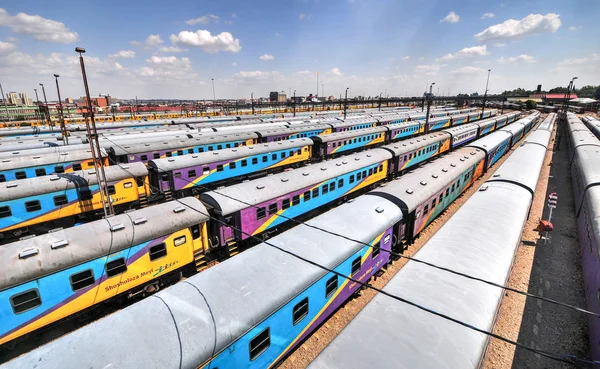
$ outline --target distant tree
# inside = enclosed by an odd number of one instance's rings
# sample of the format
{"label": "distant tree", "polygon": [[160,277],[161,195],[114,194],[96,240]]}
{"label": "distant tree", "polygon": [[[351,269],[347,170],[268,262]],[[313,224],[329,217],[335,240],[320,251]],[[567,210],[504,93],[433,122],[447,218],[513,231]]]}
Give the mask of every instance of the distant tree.
{"label": "distant tree", "polygon": [[594,97],[596,91],[600,86],[588,85],[586,85],[579,89],[575,89],[575,92],[578,97]]}
{"label": "distant tree", "polygon": [[600,100],[600,86],[598,86],[595,91],[594,96],[595,99]]}
{"label": "distant tree", "polygon": [[478,97],[479,96],[478,92],[475,92],[470,95],[472,97]]}
{"label": "distant tree", "polygon": [[551,89],[547,92],[552,93],[565,93],[567,92],[567,88],[563,87],[556,87]]}
{"label": "distant tree", "polygon": [[467,94],[459,93],[457,96],[457,105],[459,106],[463,106],[465,104],[465,100],[468,99],[469,95]]}
{"label": "distant tree", "polygon": [[535,109],[537,107],[537,103],[533,100],[530,99],[526,101],[526,107],[528,110]]}

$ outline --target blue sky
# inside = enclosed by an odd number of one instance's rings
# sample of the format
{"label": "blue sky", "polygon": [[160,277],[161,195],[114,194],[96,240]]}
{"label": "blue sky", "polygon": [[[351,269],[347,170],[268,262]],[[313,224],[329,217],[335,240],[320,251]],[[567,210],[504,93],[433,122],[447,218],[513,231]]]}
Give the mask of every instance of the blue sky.
{"label": "blue sky", "polygon": [[[339,95],[348,86],[352,95],[377,95],[386,91],[390,96],[421,95],[427,83],[436,82],[435,92],[484,92],[487,69],[491,69],[490,91],[494,93],[519,87],[533,89],[538,83],[548,88],[567,84],[572,76],[579,76],[579,84],[600,84],[600,50],[596,35],[600,34],[600,2],[595,0],[495,1],[428,1],[328,0],[248,1],[104,1],[98,2],[21,0],[5,3],[0,10],[0,79],[5,91],[23,91],[31,95],[38,83],[52,84],[54,73],[61,74],[62,95],[77,97],[84,93],[74,46],[85,47],[91,94],[106,93],[119,97],[204,99],[212,97],[211,77],[215,79],[216,97],[266,96],[270,90],[296,91],[300,96],[317,92],[316,72],[326,95]],[[53,87],[48,93],[50,99],[56,99]]]}

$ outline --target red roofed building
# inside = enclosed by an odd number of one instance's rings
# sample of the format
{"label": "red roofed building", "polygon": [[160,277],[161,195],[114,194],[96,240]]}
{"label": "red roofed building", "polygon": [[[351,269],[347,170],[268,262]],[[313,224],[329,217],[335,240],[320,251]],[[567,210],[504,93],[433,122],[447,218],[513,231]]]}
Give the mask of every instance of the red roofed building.
{"label": "red roofed building", "polygon": [[[547,93],[543,99],[546,103],[555,102],[553,103],[562,102],[565,97],[566,93]],[[573,99],[577,98],[577,94],[571,93],[569,97],[569,99]]]}

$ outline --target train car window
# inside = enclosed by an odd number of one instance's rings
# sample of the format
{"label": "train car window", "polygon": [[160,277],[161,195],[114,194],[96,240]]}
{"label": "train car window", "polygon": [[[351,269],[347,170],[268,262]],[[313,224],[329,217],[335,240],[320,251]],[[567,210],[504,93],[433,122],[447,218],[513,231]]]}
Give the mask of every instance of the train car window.
{"label": "train car window", "polygon": [[263,207],[259,207],[261,208],[257,208],[256,213],[256,217],[257,219],[261,219],[265,217],[266,215],[265,208]]}
{"label": "train car window", "polygon": [[198,149],[198,153],[202,153],[206,150],[202,147],[199,147]]}
{"label": "train car window", "polygon": [[74,171],[78,171],[82,170],[82,168],[81,164],[73,164],[73,169]]}
{"label": "train car window", "polygon": [[17,171],[19,172],[15,172],[15,176],[17,180],[19,179],[23,179],[27,178],[26,173],[23,171]]}
{"label": "train car window", "polygon": [[222,149],[222,145],[217,145],[217,150],[221,150]]}
{"label": "train car window", "polygon": [[187,172],[188,178],[192,178],[196,177],[196,171],[194,170],[188,170],[188,174]]}
{"label": "train car window", "polygon": [[274,203],[269,205],[268,211],[270,215],[277,213],[278,209],[278,204],[276,203]]}
{"label": "train car window", "polygon": [[166,256],[167,254],[166,244],[164,242],[157,245],[150,247],[149,251],[149,255],[150,261],[153,261],[161,258]]}
{"label": "train car window", "polygon": [[277,154],[272,154],[272,159],[273,161],[277,160]]}
{"label": "train car window", "polygon": [[229,168],[232,170],[236,168],[236,162],[234,161],[229,163]]}
{"label": "train car window", "polygon": [[448,197],[450,191],[451,190],[447,189],[446,188],[445,197]]}
{"label": "train car window", "polygon": [[159,159],[160,157],[160,153],[153,153],[153,158],[155,159]]}
{"label": "train car window", "polygon": [[[357,143],[358,142],[356,138],[353,140],[353,143]],[[352,141],[351,139],[350,141]]]}
{"label": "train car window", "polygon": [[221,172],[225,169],[224,168],[222,164],[218,164],[220,165],[217,165],[216,170],[217,168],[217,172]]}
{"label": "train car window", "polygon": [[437,202],[437,198],[434,198],[432,201],[431,207],[433,211],[433,208],[435,208]]}
{"label": "train car window", "polygon": [[329,191],[329,189],[327,185],[326,184],[321,187],[322,191],[320,191],[324,194],[327,194]]}
{"label": "train car window", "polygon": [[252,164],[257,164],[258,162],[258,158],[252,158]]}
{"label": "train car window", "polygon": [[81,189],[79,192],[79,197],[81,201],[91,200],[93,197],[91,190],[87,189]]}
{"label": "train car window", "polygon": [[200,227],[199,225],[195,225],[191,227],[192,239],[194,240],[199,238],[200,236]]}
{"label": "train car window", "polygon": [[174,172],[174,177],[176,178],[180,178],[182,177],[182,173],[180,172]]}
{"label": "train car window", "polygon": [[78,273],[73,274],[69,277],[72,290],[75,292],[82,289],[90,286],[94,284],[95,280],[93,272],[91,269],[87,269]]}
{"label": "train car window", "polygon": [[249,348],[250,357],[250,361],[253,361],[264,352],[267,350],[270,345],[270,328],[266,328],[265,330],[260,333],[250,341]]}
{"label": "train car window", "polygon": [[354,175],[351,175],[349,178],[349,182],[350,184],[354,183],[355,179]]}
{"label": "train car window", "polygon": [[428,214],[429,210],[429,204],[426,204],[424,208],[424,215]]}
{"label": "train car window", "polygon": [[172,157],[172,153],[168,151],[168,152],[165,153],[166,157]]}
{"label": "train car window", "polygon": [[343,179],[339,179],[338,182],[338,188],[343,187],[344,183],[344,179],[342,178]]}
{"label": "train car window", "polygon": [[46,174],[46,170],[43,168],[37,168],[39,169],[35,169],[35,172],[36,176],[45,176]]}
{"label": "train car window", "polygon": [[373,169],[371,169],[373,168],[369,169],[368,174],[370,177],[373,173]]}
{"label": "train car window", "polygon": [[353,260],[351,268],[351,276],[353,276],[360,271],[361,267],[361,258],[360,256]]}
{"label": "train car window", "polygon": [[143,161],[147,161],[148,160],[148,156],[146,155],[141,155],[140,159]]}
{"label": "train car window", "polygon": [[337,143],[335,142],[333,142],[332,145],[333,148],[337,147]]}
{"label": "train car window", "polygon": [[404,161],[407,161],[407,155],[404,155]]}
{"label": "train car window", "polygon": [[6,178],[4,174],[0,174],[0,183],[2,182],[6,182]]}
{"label": "train car window", "polygon": [[294,151],[292,150],[293,151],[289,151],[289,155],[290,157],[294,155]]}
{"label": "train car window", "polygon": [[299,155],[301,155],[301,150],[296,150],[296,154]]}
{"label": "train car window", "polygon": [[193,154],[194,153],[194,149],[192,148],[187,150],[188,154]]}
{"label": "train car window", "polygon": [[241,162],[241,166],[244,167],[248,166],[247,165],[247,160],[245,159],[244,158]]}
{"label": "train car window", "polygon": [[358,172],[356,175],[357,182],[358,181],[362,179],[362,172]]}
{"label": "train car window", "polygon": [[376,258],[380,253],[381,247],[380,243],[378,241],[373,247],[372,256],[371,254],[372,259]]}
{"label": "train car window", "polygon": [[109,185],[108,187],[107,185],[107,190],[109,195],[114,195],[116,192],[115,186],[113,185]]}
{"label": "train car window", "polygon": [[30,212],[37,211],[41,210],[41,205],[39,200],[35,200],[31,201],[25,202],[25,208],[27,212]]}
{"label": "train car window", "polygon": [[125,260],[125,258],[120,258],[116,259],[106,263],[106,273],[109,278],[123,273],[127,271],[127,266]]}
{"label": "train car window", "polygon": [[12,216],[12,212],[11,211],[10,206],[1,206],[0,209],[0,218],[4,218],[7,217]]}
{"label": "train car window", "polygon": [[455,184],[453,183],[451,187],[451,188],[452,193],[455,189]]}
{"label": "train car window", "polygon": [[337,275],[332,276],[334,277],[329,278],[325,284],[325,298],[327,299],[331,297],[336,290],[337,292],[338,283],[338,279]]}
{"label": "train car window", "polygon": [[312,197],[313,199],[318,197],[320,194],[319,195],[319,190],[320,189],[316,188],[312,190]]}
{"label": "train car window", "polygon": [[207,147],[208,151],[213,151],[213,146],[209,146]]}
{"label": "train car window", "polygon": [[292,197],[292,206],[298,205],[300,202],[300,195],[296,195]]}
{"label": "train car window", "polygon": [[228,143],[224,146],[227,148],[231,148],[231,144],[229,143]]}
{"label": "train car window", "polygon": [[286,157],[286,153],[284,152],[283,151],[280,155],[280,158],[283,159]]}
{"label": "train car window", "polygon": [[383,165],[382,163],[379,167],[379,171],[383,171]]}
{"label": "train car window", "polygon": [[308,297],[306,297],[293,307],[293,325],[296,325],[301,321],[308,315],[309,309],[309,301]]}
{"label": "train car window", "polygon": [[162,175],[161,173],[161,180],[164,181],[168,181],[169,178],[167,173],[163,173]]}
{"label": "train car window", "polygon": [[457,189],[458,187],[459,185],[460,187],[460,183],[461,179],[459,178],[457,182]]}
{"label": "train car window", "polygon": [[335,182],[331,182],[329,185],[329,191],[334,191],[336,187],[336,186]]}
{"label": "train car window", "polygon": [[13,310],[15,314],[19,314],[35,308],[41,305],[41,300],[38,289],[32,289],[27,291],[14,295],[10,297],[10,302]]}
{"label": "train car window", "polygon": [[262,155],[262,161],[263,163],[268,161],[268,156],[264,155],[263,157]]}
{"label": "train car window", "polygon": [[310,200],[311,198],[311,191],[307,191],[303,193],[303,198],[305,202]]}
{"label": "train car window", "polygon": [[366,178],[367,174],[367,172],[365,169],[362,173],[362,178]]}
{"label": "train car window", "polygon": [[284,209],[284,210],[289,208],[290,206],[290,200],[286,198],[282,202],[282,209]]}
{"label": "train car window", "polygon": [[54,172],[57,173],[64,173],[64,167],[61,165],[57,166],[54,167]]}

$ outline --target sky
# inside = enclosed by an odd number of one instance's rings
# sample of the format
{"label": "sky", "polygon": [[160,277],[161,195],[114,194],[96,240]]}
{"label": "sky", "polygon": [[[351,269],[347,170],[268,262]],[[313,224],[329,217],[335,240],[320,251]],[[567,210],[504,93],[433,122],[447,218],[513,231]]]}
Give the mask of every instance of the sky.
{"label": "sky", "polygon": [[3,3],[0,8],[0,81],[5,92],[26,92],[31,98],[39,83],[44,83],[49,101],[57,98],[53,74],[60,74],[61,96],[79,98],[84,92],[76,46],[87,50],[84,55],[91,96],[106,94],[119,98],[213,99],[213,88],[217,99],[267,96],[271,90],[301,95],[317,94],[339,96],[349,87],[349,96],[420,96],[432,82],[434,94],[484,93],[489,68],[489,94],[521,87],[534,90],[539,83],[546,89],[567,85],[572,77],[578,76],[577,85],[600,84],[600,21],[600,0],[522,0],[516,1],[468,0],[411,1],[395,0],[296,0],[212,1],[196,0],[160,1],[70,1],[21,0]]}

